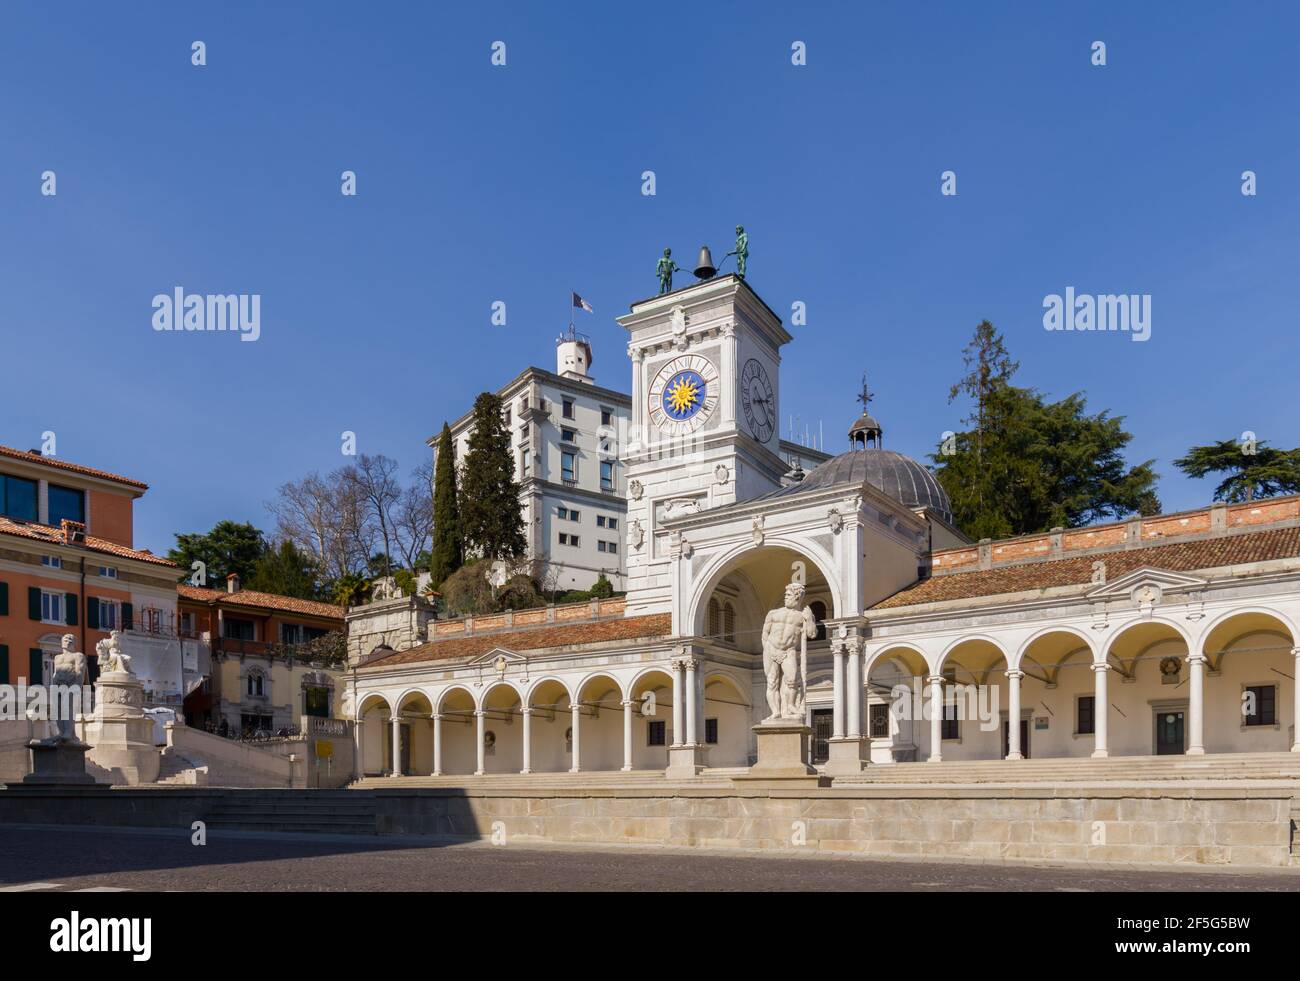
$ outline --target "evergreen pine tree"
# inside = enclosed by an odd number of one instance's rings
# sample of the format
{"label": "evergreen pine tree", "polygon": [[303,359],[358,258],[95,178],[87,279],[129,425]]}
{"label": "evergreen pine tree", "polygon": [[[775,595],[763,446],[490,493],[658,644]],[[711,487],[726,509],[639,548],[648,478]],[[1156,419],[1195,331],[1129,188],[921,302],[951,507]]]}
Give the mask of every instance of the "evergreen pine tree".
{"label": "evergreen pine tree", "polygon": [[1190,447],[1186,455],[1174,461],[1175,465],[1187,475],[1200,479],[1214,472],[1228,474],[1218,485],[1214,493],[1214,500],[1235,503],[1282,494],[1300,493],[1300,449],[1282,450],[1270,447],[1262,441],[1239,442],[1231,439],[1208,445]]}
{"label": "evergreen pine tree", "polygon": [[484,392],[477,397],[473,410],[473,429],[461,474],[459,502],[462,543],[466,551],[485,558],[496,559],[517,558],[526,551],[519,486],[515,478],[515,463],[510,446],[510,436],[502,416],[502,400],[494,393]]}
{"label": "evergreen pine tree", "polygon": [[440,584],[463,564],[463,554],[456,482],[456,465],[453,442],[448,425],[444,423],[439,439],[434,482],[432,548],[430,563],[431,580],[436,585]]}

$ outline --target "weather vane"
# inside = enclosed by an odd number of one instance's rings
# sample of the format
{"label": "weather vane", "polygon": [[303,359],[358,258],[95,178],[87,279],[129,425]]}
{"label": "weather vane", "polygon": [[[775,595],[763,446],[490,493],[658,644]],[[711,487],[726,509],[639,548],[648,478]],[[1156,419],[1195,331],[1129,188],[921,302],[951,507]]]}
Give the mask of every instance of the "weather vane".
{"label": "weather vane", "polygon": [[867,411],[868,405],[874,396],[870,393],[867,381],[867,376],[865,372],[862,377],[862,389],[861,393],[856,399],[862,403],[864,413]]}

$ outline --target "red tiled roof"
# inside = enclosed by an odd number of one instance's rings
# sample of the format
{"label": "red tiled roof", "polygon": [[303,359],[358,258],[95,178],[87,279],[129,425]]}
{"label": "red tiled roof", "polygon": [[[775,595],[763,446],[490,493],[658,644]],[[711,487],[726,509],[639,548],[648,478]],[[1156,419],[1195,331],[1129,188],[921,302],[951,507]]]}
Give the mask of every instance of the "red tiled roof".
{"label": "red tiled roof", "polygon": [[[122,558],[148,562],[159,565],[175,567],[173,563],[146,550],[132,549],[110,541],[86,534],[83,540],[71,546]],[[45,543],[63,546],[67,545],[61,530],[46,525],[18,522],[0,516],[0,534],[8,534]]]}
{"label": "red tiled roof", "polygon": [[0,446],[0,456],[7,457],[115,482],[137,488],[143,491],[149,489],[147,484],[109,472],[72,463],[37,453]]}
{"label": "red tiled roof", "polygon": [[342,621],[346,610],[342,607],[320,602],[243,589],[233,593],[224,590],[196,587],[181,582],[177,588],[179,595],[183,598],[202,603],[215,603],[222,606],[233,606],[290,612],[317,617]]}
{"label": "red tiled roof", "polygon": [[499,631],[485,634],[441,639],[408,650],[387,655],[363,663],[363,667],[394,665],[481,655],[498,647],[517,652],[582,645],[607,641],[636,640],[669,636],[672,625],[671,614],[654,614],[636,617],[549,625],[541,628]]}
{"label": "red tiled roof", "polygon": [[1228,535],[1132,549],[1119,549],[1075,557],[1032,562],[986,570],[939,575],[917,582],[873,606],[873,610],[893,609],[921,604],[1046,590],[1053,587],[1084,585],[1091,582],[1093,562],[1105,561],[1107,579],[1112,580],[1142,567],[1154,567],[1174,572],[1188,572],[1300,556],[1300,526],[1280,529]]}

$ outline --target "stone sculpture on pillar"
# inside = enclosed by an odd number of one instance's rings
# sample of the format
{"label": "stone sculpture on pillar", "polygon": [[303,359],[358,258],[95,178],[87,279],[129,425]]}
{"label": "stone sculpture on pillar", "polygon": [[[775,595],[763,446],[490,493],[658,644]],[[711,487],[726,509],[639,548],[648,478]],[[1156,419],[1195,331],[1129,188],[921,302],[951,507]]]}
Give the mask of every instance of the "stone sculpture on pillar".
{"label": "stone sculpture on pillar", "polygon": [[[85,680],[87,664],[85,654],[74,650],[75,636],[66,633],[61,640],[61,651],[55,655],[48,704],[56,725],[56,734],[46,739],[31,741],[28,745],[32,755],[32,771],[22,782],[27,785],[70,784],[94,784],[95,780],[85,772],[85,755],[89,747],[76,737],[73,707],[81,703],[80,697],[60,698],[55,694],[61,689],[70,689],[78,695]],[[32,679],[33,684],[39,684],[39,679]]]}
{"label": "stone sculpture on pillar", "polygon": [[160,752],[154,744],[152,720],[144,714],[144,684],[133,674],[131,657],[123,652],[120,645],[120,632],[116,630],[95,646],[101,672],[96,683],[96,701],[94,719],[87,726],[87,741],[93,745],[87,756],[91,761],[108,772],[110,783],[136,785],[157,781],[160,765]]}
{"label": "stone sculpture on pillar", "polygon": [[804,604],[806,592],[803,583],[792,582],[785,587],[784,606],[768,612],[762,630],[763,665],[767,680],[767,700],[770,714],[763,722],[788,721],[803,722],[806,685],[806,641],[816,636],[817,626],[815,616]]}

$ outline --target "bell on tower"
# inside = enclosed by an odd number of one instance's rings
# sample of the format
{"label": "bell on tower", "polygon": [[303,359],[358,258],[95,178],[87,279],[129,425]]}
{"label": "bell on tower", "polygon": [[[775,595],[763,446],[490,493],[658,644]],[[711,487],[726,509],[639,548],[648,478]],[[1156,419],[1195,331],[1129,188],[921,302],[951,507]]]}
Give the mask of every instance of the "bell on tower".
{"label": "bell on tower", "polygon": [[850,444],[852,449],[882,448],[883,428],[868,412],[868,406],[873,397],[869,390],[865,373],[863,374],[861,394],[856,398],[863,404],[863,413],[852,426],[849,431]]}

